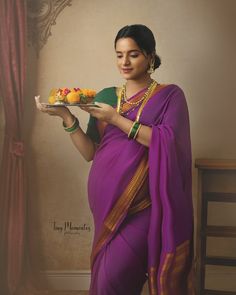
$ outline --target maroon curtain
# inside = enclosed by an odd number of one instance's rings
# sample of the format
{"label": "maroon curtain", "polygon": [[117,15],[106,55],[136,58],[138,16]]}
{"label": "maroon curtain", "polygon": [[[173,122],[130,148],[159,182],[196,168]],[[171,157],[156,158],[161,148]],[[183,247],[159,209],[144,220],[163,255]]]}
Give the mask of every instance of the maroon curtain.
{"label": "maroon curtain", "polygon": [[9,295],[14,294],[20,282],[22,274],[22,266],[24,257],[25,239],[26,200],[25,185],[24,156],[24,146],[22,130],[23,124],[23,103],[25,88],[26,42],[26,4],[24,0],[0,0],[0,95],[3,102],[5,118],[5,130],[3,142],[3,149],[0,176],[0,291],[1,295]]}

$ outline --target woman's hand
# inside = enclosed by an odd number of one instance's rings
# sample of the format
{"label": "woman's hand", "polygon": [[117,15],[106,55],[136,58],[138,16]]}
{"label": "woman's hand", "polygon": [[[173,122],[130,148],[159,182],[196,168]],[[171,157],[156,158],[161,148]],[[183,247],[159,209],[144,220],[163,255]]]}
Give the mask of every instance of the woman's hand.
{"label": "woman's hand", "polygon": [[91,115],[99,120],[105,121],[106,122],[110,124],[115,124],[116,120],[118,119],[119,115],[116,110],[112,106],[108,105],[109,104],[95,102],[95,104],[99,107],[82,107],[80,108],[87,112]]}
{"label": "woman's hand", "polygon": [[68,118],[72,117],[72,115],[68,108],[64,106],[62,106],[56,107],[58,106],[52,107],[47,107],[47,104],[45,103],[41,103],[40,100],[40,96],[35,96],[36,106],[41,112],[46,113],[50,115],[62,117],[63,121],[67,121],[68,119]]}
{"label": "woman's hand", "polygon": [[[73,143],[78,150],[81,154],[87,161],[91,161],[93,159],[96,149],[94,142],[90,139],[88,135],[87,136],[80,127],[75,131],[77,132],[70,133],[70,136]],[[40,97],[36,95],[35,99],[37,108],[42,112],[51,115],[58,116],[62,118],[64,122],[64,125],[69,127],[73,125],[75,118],[67,107],[63,106],[47,107],[45,103],[41,103],[40,101]]]}

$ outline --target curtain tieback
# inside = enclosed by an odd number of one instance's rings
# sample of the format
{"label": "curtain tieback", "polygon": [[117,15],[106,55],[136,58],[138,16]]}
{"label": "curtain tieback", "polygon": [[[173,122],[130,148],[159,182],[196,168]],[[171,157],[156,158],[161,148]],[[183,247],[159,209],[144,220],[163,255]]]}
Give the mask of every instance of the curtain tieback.
{"label": "curtain tieback", "polygon": [[12,140],[11,143],[11,148],[10,150],[11,154],[12,154],[17,157],[23,157],[24,155],[24,143],[21,141],[16,141]]}

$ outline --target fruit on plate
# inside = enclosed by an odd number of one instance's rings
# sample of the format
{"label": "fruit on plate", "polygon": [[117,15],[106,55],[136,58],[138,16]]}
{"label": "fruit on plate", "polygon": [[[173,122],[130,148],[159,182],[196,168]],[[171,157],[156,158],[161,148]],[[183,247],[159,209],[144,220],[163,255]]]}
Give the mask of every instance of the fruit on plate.
{"label": "fruit on plate", "polygon": [[96,94],[95,90],[90,89],[70,88],[61,88],[57,89],[52,89],[50,92],[48,100],[49,104],[53,105],[64,104],[85,103],[90,103],[94,98]]}
{"label": "fruit on plate", "polygon": [[67,103],[71,104],[74,103],[79,103],[80,101],[80,95],[78,91],[77,92],[73,91],[69,93],[68,92],[66,99]]}
{"label": "fruit on plate", "polygon": [[49,104],[55,104],[56,100],[55,96],[51,96],[53,95],[49,96],[48,100]]}

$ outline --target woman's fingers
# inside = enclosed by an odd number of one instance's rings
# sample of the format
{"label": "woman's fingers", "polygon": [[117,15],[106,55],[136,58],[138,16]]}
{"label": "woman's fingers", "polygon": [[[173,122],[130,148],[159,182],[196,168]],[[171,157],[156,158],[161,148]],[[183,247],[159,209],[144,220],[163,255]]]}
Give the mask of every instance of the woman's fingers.
{"label": "woman's fingers", "polygon": [[40,102],[40,95],[36,96],[35,97],[36,102]]}
{"label": "woman's fingers", "polygon": [[102,120],[108,122],[108,123],[112,121],[112,119],[117,113],[115,109],[111,106],[107,104],[103,103],[96,103],[95,102],[96,106],[82,107],[80,108],[82,109],[89,113],[92,116],[98,119],[98,120]]}
{"label": "woman's fingers", "polygon": [[40,101],[40,96],[38,95],[39,96],[35,96],[36,107],[41,111],[44,111],[44,107],[42,103]]}
{"label": "woman's fingers", "polygon": [[40,96],[38,95],[39,96],[35,96],[35,98],[36,106],[39,107],[40,105]]}
{"label": "woman's fingers", "polygon": [[91,112],[93,112],[97,110],[98,108],[99,107],[88,106],[90,107],[84,106],[80,106],[80,110],[81,109],[86,112],[91,114]]}
{"label": "woman's fingers", "polygon": [[106,106],[108,104],[97,102],[93,103],[100,108]]}
{"label": "woman's fingers", "polygon": [[49,110],[49,108],[47,108],[47,104],[45,103],[41,103],[40,100],[40,96],[38,95],[39,96],[35,96],[36,107],[37,107],[40,111],[45,112],[51,115],[53,115],[53,110]]}
{"label": "woman's fingers", "polygon": [[71,114],[69,110],[66,106],[51,106],[49,107],[47,103],[41,103],[40,100],[40,96],[35,96],[36,107],[42,112],[45,113],[49,114],[47,115],[58,116],[62,118],[62,119]]}

